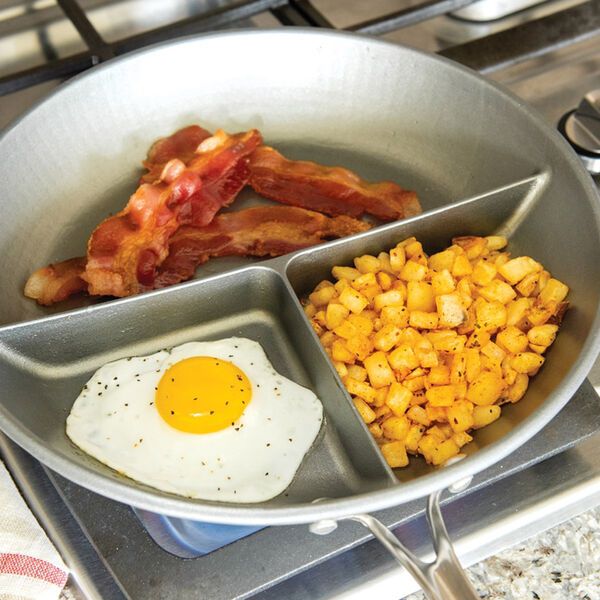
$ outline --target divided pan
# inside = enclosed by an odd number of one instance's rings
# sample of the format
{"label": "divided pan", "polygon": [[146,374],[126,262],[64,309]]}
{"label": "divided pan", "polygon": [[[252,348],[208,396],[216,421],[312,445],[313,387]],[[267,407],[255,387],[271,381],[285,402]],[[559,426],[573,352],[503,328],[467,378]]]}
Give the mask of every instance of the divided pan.
{"label": "divided pan", "polygon": [[[439,491],[503,458],[540,430],[565,405],[587,374],[598,352],[600,281],[600,212],[593,184],[564,141],[521,102],[475,74],[443,59],[364,37],[330,32],[288,30],[219,33],[170,42],[112,61],[72,80],[27,114],[0,138],[0,177],[4,186],[0,244],[4,265],[0,283],[0,428],[29,452],[62,475],[101,494],[154,512],[217,523],[275,525],[336,519],[392,506]],[[571,309],[543,368],[520,403],[503,408],[502,419],[477,432],[464,460],[442,469],[431,469],[418,459],[407,469],[393,472],[385,463],[305,317],[299,300],[337,264],[350,264],[354,256],[381,251],[414,234],[430,253],[447,246],[454,235],[485,235],[506,234],[511,252],[531,255],[571,288]],[[255,262],[228,258],[208,262],[193,281],[135,297],[83,306],[43,310],[21,296],[27,274],[45,263],[81,254],[92,226],[110,211],[120,207],[136,185],[136,165],[154,139],[192,122],[233,131],[257,126],[267,141],[290,156],[346,166],[370,180],[391,179],[418,192],[424,209],[423,215],[278,258]],[[217,339],[234,335],[259,340],[277,371],[316,392],[326,409],[326,424],[286,494],[262,504],[227,504],[176,497],[124,478],[75,448],[65,436],[65,419],[81,386],[100,365],[117,358],[148,353],[188,341]],[[258,201],[247,192],[235,208]]]}

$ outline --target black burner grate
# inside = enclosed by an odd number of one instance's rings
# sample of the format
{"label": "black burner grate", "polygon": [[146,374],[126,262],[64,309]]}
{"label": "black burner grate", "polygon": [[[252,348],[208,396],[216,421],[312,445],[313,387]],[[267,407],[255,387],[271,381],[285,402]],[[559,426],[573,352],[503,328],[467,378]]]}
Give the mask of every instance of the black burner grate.
{"label": "black burner grate", "polygon": [[[115,56],[155,43],[190,34],[230,27],[268,10],[283,26],[334,28],[333,24],[308,0],[244,0],[110,43],[105,41],[91,23],[78,0],[57,0],[58,5],[45,9],[47,22],[65,15],[73,24],[88,48],[85,52],[62,58],[56,57],[48,47],[45,64],[0,77],[0,96],[51,80],[67,78]],[[548,53],[569,44],[600,34],[600,1],[588,0],[578,5],[499,33],[443,50],[441,54],[483,72],[488,72]],[[353,25],[347,30],[376,35],[381,35],[471,5],[475,0],[428,0],[418,5]],[[0,35],[32,27],[31,15],[26,13],[17,18],[0,22]],[[88,9],[105,4],[107,0],[90,0],[85,4]],[[1,7],[17,6],[20,2],[13,0],[5,0]]]}

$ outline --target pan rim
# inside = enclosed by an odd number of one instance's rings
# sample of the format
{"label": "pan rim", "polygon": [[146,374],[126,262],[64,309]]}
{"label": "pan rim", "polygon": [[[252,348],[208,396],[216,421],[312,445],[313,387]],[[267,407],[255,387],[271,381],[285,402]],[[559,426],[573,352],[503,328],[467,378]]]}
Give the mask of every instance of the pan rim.
{"label": "pan rim", "polygon": [[[98,493],[140,508],[182,518],[192,518],[208,522],[247,525],[290,525],[384,509],[417,499],[485,469],[504,458],[541,430],[569,400],[586,377],[600,351],[600,307],[597,307],[592,325],[580,352],[581,360],[573,366],[541,406],[502,438],[464,460],[438,471],[434,471],[408,482],[377,490],[313,504],[309,503],[287,506],[271,506],[214,504],[141,489],[133,480],[118,481],[75,462],[54,450],[50,450],[16,421],[4,408],[0,407],[3,431],[27,451],[50,468],[78,484]],[[597,232],[600,231],[600,205],[597,201],[598,196],[591,179],[565,141],[532,107],[498,84],[463,66],[443,57],[365,35],[328,30],[324,31],[302,28],[280,30],[244,29],[191,35],[149,46],[110,60],[78,75],[63,83],[11,123],[0,135],[0,144],[33,112],[59,94],[102,71],[167,47],[189,44],[202,40],[255,35],[276,38],[312,37],[318,40],[333,37],[390,48],[437,62],[495,90],[543,132],[549,142],[571,168],[578,181],[595,218]],[[25,321],[30,324],[38,319]]]}

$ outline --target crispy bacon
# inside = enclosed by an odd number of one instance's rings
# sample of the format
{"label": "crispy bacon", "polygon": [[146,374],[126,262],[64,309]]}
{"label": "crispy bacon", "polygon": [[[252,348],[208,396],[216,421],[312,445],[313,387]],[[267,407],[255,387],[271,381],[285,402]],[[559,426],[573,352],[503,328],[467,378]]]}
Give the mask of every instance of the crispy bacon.
{"label": "crispy bacon", "polygon": [[[152,286],[157,268],[167,256],[169,239],[181,225],[188,224],[200,227],[209,223],[220,208],[231,203],[248,179],[247,157],[262,141],[260,133],[255,130],[230,136],[220,129],[216,134],[202,141],[188,165],[178,158],[171,158],[163,167],[158,181],[142,184],[132,196],[124,210],[102,222],[93,232],[88,243],[86,270],[82,277],[87,281],[90,294],[97,295],[127,296]],[[169,153],[160,147],[150,155],[164,157]]]}
{"label": "crispy bacon", "polygon": [[261,146],[251,156],[249,165],[251,173],[249,183],[256,192],[263,196],[282,203],[323,212],[330,215],[346,215],[357,218],[367,213],[383,221],[391,221],[405,218],[421,213],[421,208],[415,192],[405,190],[393,182],[368,183],[353,172],[341,167],[326,167],[310,161],[293,161],[287,159],[274,149],[266,146]]}
{"label": "crispy bacon", "polygon": [[368,229],[370,224],[345,216],[331,218],[316,212],[294,207],[260,206],[239,211],[224,213],[217,216],[210,225],[202,228],[182,227],[171,239],[168,256],[160,267],[153,288],[165,287],[191,278],[197,267],[212,257],[233,256],[277,256],[326,241],[353,234]]}
{"label": "crispy bacon", "polygon": [[81,277],[85,269],[86,257],[79,257],[49,265],[37,270],[29,277],[24,289],[25,296],[34,299],[41,305],[50,305],[64,300],[70,296],[87,290],[87,284]]}
{"label": "crispy bacon", "polygon": [[141,177],[140,183],[152,183],[160,179],[160,176],[165,165],[173,158],[177,158],[187,165],[194,157],[197,149],[201,142],[211,136],[211,133],[197,125],[192,125],[181,129],[169,136],[158,140],[153,144],[148,152],[146,160],[142,164],[149,171]]}

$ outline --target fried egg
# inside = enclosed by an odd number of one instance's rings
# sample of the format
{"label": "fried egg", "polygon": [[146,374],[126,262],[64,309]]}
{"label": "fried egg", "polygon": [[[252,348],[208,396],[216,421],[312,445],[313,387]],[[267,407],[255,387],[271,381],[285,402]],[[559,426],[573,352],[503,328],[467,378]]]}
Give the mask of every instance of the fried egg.
{"label": "fried egg", "polygon": [[276,373],[260,344],[246,338],[230,338],[211,342],[192,342],[146,356],[123,359],[104,365],[94,373],[77,398],[67,419],[66,434],[83,451],[117,471],[137,481],[164,491],[192,498],[245,503],[266,501],[282,493],[289,485],[320,430],[323,418],[322,404],[313,392]]}

